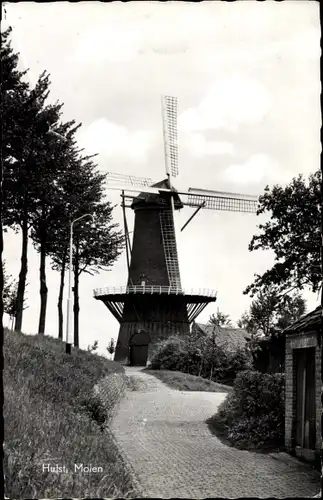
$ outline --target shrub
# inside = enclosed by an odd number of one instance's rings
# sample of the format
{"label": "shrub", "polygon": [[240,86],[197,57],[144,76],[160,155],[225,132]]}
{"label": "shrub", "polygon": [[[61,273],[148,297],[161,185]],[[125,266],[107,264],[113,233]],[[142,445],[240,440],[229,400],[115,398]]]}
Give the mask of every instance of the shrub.
{"label": "shrub", "polygon": [[228,438],[232,444],[240,448],[279,447],[283,445],[284,437],[284,375],[280,374],[266,374],[250,370],[241,372],[238,374],[234,383],[233,390],[228,396],[226,400],[221,404],[217,413],[209,422],[214,429],[220,429]]}
{"label": "shrub", "polygon": [[102,432],[104,428],[104,424],[107,422],[108,416],[107,411],[102,401],[98,395],[91,394],[88,396],[83,398],[80,402],[79,407],[75,410],[80,412],[84,411],[91,419],[97,423]]}
{"label": "shrub", "polygon": [[180,371],[212,380],[215,382],[231,385],[239,371],[249,369],[252,365],[252,357],[250,353],[247,349],[239,349],[235,352],[229,352],[225,348],[212,343],[212,339],[205,337],[198,337],[193,334],[191,334],[186,337],[173,336],[161,341],[155,345],[155,349],[150,361],[150,368],[153,370],[163,370]]}
{"label": "shrub", "polygon": [[151,363],[150,368],[153,369],[181,370],[185,363],[185,358],[181,356],[186,353],[185,352],[183,340],[180,337],[172,336],[155,344],[155,349],[150,362]]}

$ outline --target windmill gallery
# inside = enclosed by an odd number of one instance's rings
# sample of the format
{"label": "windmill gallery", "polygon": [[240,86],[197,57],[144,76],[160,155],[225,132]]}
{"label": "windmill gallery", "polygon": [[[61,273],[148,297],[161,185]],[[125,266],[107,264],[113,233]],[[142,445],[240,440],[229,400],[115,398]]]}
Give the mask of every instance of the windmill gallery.
{"label": "windmill gallery", "polygon": [[[123,287],[105,287],[94,290],[94,298],[103,302],[118,321],[120,326],[115,355],[115,361],[128,362],[132,365],[145,366],[150,357],[156,342],[174,334],[186,335],[189,331],[190,325],[210,302],[216,302],[216,292],[211,290],[184,290],[181,285],[174,220],[175,212],[187,206],[196,210],[180,230],[184,229],[200,209],[220,210],[255,213],[257,208],[257,200],[255,196],[191,188],[186,192],[178,192],[173,186],[172,179],[178,175],[178,147],[177,118],[178,102],[176,97],[162,96],[162,103],[166,172],[167,178],[155,184],[151,179],[108,173],[108,189],[121,190],[128,273],[128,284]],[[130,241],[125,208],[130,208],[134,211],[135,217],[132,246]]]}

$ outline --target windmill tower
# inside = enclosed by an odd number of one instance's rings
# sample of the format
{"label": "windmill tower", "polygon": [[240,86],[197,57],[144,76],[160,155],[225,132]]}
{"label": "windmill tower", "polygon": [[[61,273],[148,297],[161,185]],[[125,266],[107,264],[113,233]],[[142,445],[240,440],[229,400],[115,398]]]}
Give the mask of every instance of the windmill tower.
{"label": "windmill tower", "polygon": [[[181,283],[174,222],[174,214],[185,206],[197,209],[181,229],[183,231],[200,209],[224,210],[246,212],[256,212],[257,198],[252,196],[189,188],[188,192],[179,192],[174,189],[172,181],[178,174],[177,107],[177,98],[163,95],[162,102],[166,176],[164,180],[154,183],[151,179],[108,173],[109,188],[121,190],[128,273],[128,281],[126,287],[107,287],[94,290],[94,299],[101,300],[120,323],[120,327],[115,356],[116,361],[128,361],[135,365],[145,365],[157,341],[175,334],[186,335],[189,331],[190,325],[209,303],[216,301],[216,292],[211,290],[183,290]],[[132,208],[135,216],[132,247],[130,241],[125,208]]]}

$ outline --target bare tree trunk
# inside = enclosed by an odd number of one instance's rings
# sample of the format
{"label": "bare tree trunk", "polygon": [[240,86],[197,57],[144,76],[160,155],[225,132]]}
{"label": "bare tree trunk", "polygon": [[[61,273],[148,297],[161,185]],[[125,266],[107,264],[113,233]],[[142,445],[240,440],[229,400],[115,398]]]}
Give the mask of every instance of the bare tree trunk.
{"label": "bare tree trunk", "polygon": [[24,305],[24,298],[26,285],[26,281],[28,269],[27,253],[28,249],[28,223],[27,216],[26,213],[22,225],[22,244],[21,263],[21,267],[19,275],[18,285],[17,290],[17,304],[15,318],[15,330],[21,332],[23,315]]}
{"label": "bare tree trunk", "polygon": [[40,311],[38,333],[40,335],[44,335],[45,331],[46,314],[48,290],[46,282],[46,242],[44,238],[40,245]]}
{"label": "bare tree trunk", "polygon": [[[3,229],[2,220],[3,202],[2,204],[3,196],[3,163],[1,160],[0,173],[0,287],[1,299],[3,295],[4,279],[3,266]],[[0,333],[2,340],[4,336],[4,327],[3,322],[4,306],[3,301],[4,300],[0,300]],[[1,414],[0,419],[0,423],[2,429],[3,427],[3,417]]]}
{"label": "bare tree trunk", "polygon": [[57,308],[58,306],[58,337],[59,339],[63,339],[63,297],[65,281],[66,262],[67,256],[67,246],[65,251],[64,254],[61,267],[60,278],[60,285]]}
{"label": "bare tree trunk", "polygon": [[74,346],[79,348],[79,309],[80,311],[79,304],[79,258],[78,253],[79,255],[79,249],[76,241],[75,248],[74,273],[74,286],[73,290],[74,294],[74,309],[73,307],[74,315]]}

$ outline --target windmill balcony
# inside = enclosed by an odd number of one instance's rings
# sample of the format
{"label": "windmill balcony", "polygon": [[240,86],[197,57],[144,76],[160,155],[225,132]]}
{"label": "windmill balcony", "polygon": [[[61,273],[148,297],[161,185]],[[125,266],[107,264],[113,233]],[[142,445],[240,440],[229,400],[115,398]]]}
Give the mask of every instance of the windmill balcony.
{"label": "windmill balcony", "polygon": [[177,287],[169,286],[147,285],[131,285],[129,286],[106,287],[95,289],[94,292],[94,297],[107,296],[107,295],[140,294],[145,294],[176,295],[185,295],[205,297],[216,297],[216,291],[209,289],[184,289]]}

